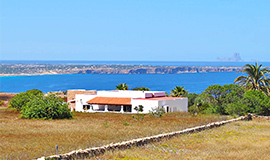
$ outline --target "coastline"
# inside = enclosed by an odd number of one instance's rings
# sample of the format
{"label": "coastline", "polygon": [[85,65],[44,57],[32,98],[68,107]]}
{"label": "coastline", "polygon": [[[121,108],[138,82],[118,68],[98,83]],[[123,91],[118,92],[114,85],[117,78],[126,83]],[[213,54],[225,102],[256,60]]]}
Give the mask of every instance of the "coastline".
{"label": "coastline", "polygon": [[23,73],[19,74],[0,74],[0,77],[6,77],[21,76],[35,76],[50,75],[62,75],[59,73],[49,73],[35,74],[28,74]]}
{"label": "coastline", "polygon": [[0,77],[15,76],[23,76],[46,75],[50,75],[73,74],[171,74],[194,73],[199,73],[222,72],[236,72],[242,69],[239,67],[224,67],[212,66],[199,67],[193,66],[160,66],[138,65],[59,65],[29,64],[22,64],[18,65],[10,64],[2,64],[0,67],[1,71],[0,73]]}

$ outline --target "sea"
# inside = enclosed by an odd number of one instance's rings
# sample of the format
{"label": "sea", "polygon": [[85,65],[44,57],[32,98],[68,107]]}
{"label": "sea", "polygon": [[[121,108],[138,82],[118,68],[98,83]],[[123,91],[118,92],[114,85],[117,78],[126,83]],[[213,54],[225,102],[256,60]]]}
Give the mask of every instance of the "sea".
{"label": "sea", "polygon": [[[175,86],[182,86],[191,93],[200,93],[205,90],[208,86],[217,84],[220,85],[229,84],[233,83],[234,79],[243,73],[231,72],[212,72],[210,73],[192,73],[170,74],[74,74],[52,75],[15,76],[0,76],[0,92],[15,93],[24,92],[31,89],[38,89],[44,92],[74,89],[99,90],[114,90],[119,83],[126,83],[130,89],[137,87],[146,87],[153,91],[165,91],[169,93]],[[168,62],[160,61],[3,61],[2,59],[1,63],[18,63],[53,64],[92,64],[99,65],[105,64],[140,65],[165,66],[227,66],[243,66],[246,64],[255,64],[255,62],[188,62],[184,61],[182,62],[172,61]],[[265,67],[270,66],[270,62],[258,62]]]}

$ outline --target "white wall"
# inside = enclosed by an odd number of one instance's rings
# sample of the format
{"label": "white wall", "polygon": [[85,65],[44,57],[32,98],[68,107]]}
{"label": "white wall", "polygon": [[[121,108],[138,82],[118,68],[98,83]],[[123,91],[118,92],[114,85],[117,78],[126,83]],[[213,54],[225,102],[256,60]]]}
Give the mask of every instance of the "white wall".
{"label": "white wall", "polygon": [[158,107],[158,101],[154,100],[139,100],[133,99],[131,100],[132,108],[132,113],[137,113],[137,111],[133,109],[137,106],[141,105],[145,108],[143,108],[143,112],[141,113],[150,113],[148,112],[152,110],[152,108],[154,108]]}
{"label": "white wall", "polygon": [[75,101],[76,99],[75,104],[75,111],[84,111],[83,109],[83,105],[88,105],[86,102],[95,97],[96,97],[96,95],[88,94],[76,94],[75,97]]}
{"label": "white wall", "polygon": [[137,113],[134,109],[134,107],[140,105],[144,106],[143,112],[141,113],[149,113],[149,111],[152,111],[152,108],[163,108],[163,106],[167,106],[171,109],[168,110],[171,112],[176,112],[180,111],[184,112],[188,112],[188,98],[180,98],[182,99],[158,100],[149,100],[143,99],[145,100],[136,99],[132,99],[131,104],[132,102],[132,113]]}
{"label": "white wall", "polygon": [[165,100],[163,100],[159,101],[158,106],[159,107],[167,106],[169,107],[171,112],[178,112],[176,111],[188,112],[188,98],[183,98],[179,99]]}

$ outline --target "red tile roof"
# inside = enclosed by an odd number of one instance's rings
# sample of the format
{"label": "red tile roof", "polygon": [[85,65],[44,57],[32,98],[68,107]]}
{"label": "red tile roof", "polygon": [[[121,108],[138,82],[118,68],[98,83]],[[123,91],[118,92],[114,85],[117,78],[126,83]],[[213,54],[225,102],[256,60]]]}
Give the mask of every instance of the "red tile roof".
{"label": "red tile roof", "polygon": [[95,104],[100,104],[107,105],[105,104],[114,105],[131,105],[131,98],[127,98],[115,97],[96,97],[92,99],[86,102],[86,103]]}

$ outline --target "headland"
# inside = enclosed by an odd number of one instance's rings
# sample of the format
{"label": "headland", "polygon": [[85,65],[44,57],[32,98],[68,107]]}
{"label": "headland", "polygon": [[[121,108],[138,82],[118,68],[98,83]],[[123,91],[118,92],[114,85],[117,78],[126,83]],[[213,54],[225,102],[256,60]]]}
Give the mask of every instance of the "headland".
{"label": "headland", "polygon": [[44,75],[67,74],[170,74],[193,73],[197,73],[220,72],[235,72],[239,71],[242,67],[223,67],[201,66],[203,67],[197,66],[164,66],[142,65],[96,65],[74,64],[22,64],[2,63],[0,66],[0,76],[11,76],[40,75]]}

